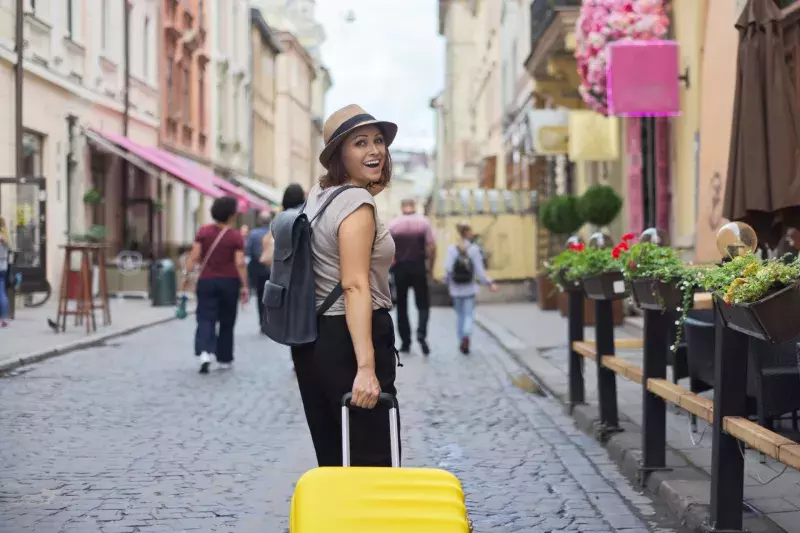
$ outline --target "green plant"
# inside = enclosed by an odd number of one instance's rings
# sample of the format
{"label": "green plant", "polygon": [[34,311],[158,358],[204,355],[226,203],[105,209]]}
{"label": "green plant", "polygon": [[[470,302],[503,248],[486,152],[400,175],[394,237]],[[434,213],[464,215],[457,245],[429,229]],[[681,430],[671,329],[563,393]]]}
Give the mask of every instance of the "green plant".
{"label": "green plant", "polygon": [[[623,271],[627,280],[650,278],[673,284],[682,292],[681,304],[676,310],[679,315],[675,323],[676,327],[675,343],[671,346],[671,350],[675,352],[682,337],[684,324],[689,310],[693,307],[695,289],[700,288],[700,283],[706,270],[705,268],[687,266],[680,257],[677,251],[671,248],[657,245],[651,242],[641,242],[631,246],[629,251],[625,253]],[[632,237],[632,234],[626,235]]]}
{"label": "green plant", "polygon": [[69,240],[76,242],[96,243],[103,242],[105,239],[107,234],[106,227],[102,225],[93,225],[86,234],[74,234],[69,236]]}
{"label": "green plant", "polygon": [[574,233],[580,229],[584,222],[578,211],[578,198],[573,195],[558,195],[543,203],[540,207],[539,214],[540,220],[544,227],[553,234],[561,236]]}
{"label": "green plant", "polygon": [[754,254],[750,253],[745,255],[736,257],[720,266],[706,270],[701,279],[701,285],[704,289],[714,293],[721,298],[726,304],[731,305],[752,303],[762,299],[772,293],[795,283],[800,279],[800,258],[791,259],[791,253],[779,259],[771,259],[761,260]]}
{"label": "green plant", "polygon": [[603,185],[595,185],[588,188],[578,201],[578,210],[580,218],[584,221],[600,227],[606,226],[612,222],[620,213],[622,206],[622,199],[612,187]]}
{"label": "green plant", "polygon": [[564,280],[572,282],[578,281],[573,268],[581,259],[581,255],[585,249],[585,244],[571,244],[567,249],[553,257],[549,261],[545,263],[545,267],[548,271],[548,277],[558,285],[562,284],[559,274],[562,274]]}
{"label": "green plant", "polygon": [[98,205],[103,202],[103,198],[101,193],[97,189],[93,188],[86,191],[83,197],[84,204],[91,205]]}

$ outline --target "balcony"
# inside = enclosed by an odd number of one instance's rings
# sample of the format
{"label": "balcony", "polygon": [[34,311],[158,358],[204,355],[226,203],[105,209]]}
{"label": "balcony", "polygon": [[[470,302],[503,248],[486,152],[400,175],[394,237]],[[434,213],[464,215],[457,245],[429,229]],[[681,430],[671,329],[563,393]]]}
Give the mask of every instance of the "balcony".
{"label": "balcony", "polygon": [[581,0],[534,0],[531,5],[531,52],[525,62],[526,68],[530,74],[534,76],[543,74],[547,57],[553,53],[564,52],[571,52],[571,41],[581,5]]}

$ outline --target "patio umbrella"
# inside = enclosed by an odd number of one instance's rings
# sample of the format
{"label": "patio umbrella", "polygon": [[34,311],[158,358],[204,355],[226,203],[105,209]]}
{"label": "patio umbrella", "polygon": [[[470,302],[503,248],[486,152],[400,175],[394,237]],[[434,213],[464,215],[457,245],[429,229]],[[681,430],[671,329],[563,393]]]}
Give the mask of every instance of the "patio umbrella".
{"label": "patio umbrella", "polygon": [[747,222],[756,230],[760,241],[774,248],[788,227],[800,227],[800,121],[789,71],[785,57],[781,11],[773,0],[748,0],[745,9],[735,25],[740,34],[729,161],[723,215],[730,220]]}

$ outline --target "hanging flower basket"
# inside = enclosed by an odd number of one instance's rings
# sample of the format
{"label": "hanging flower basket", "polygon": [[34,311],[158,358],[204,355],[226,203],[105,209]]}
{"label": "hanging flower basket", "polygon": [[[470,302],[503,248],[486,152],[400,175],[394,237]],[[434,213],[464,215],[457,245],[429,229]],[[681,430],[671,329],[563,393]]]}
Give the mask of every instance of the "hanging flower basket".
{"label": "hanging flower basket", "polygon": [[726,304],[722,298],[716,297],[720,314],[725,325],[733,330],[773,343],[781,343],[794,339],[800,332],[800,282],[796,282],[753,303],[735,304]]}
{"label": "hanging flower basket", "polygon": [[594,300],[617,300],[622,299],[628,296],[628,290],[622,271],[610,271],[596,275],[587,277],[582,280],[583,288],[587,298]]}
{"label": "hanging flower basket", "polygon": [[576,37],[577,45],[575,53],[580,79],[579,91],[584,101],[597,112],[606,115],[608,110],[606,75],[607,47],[609,43],[622,40],[660,40],[666,36],[669,25],[669,2],[665,0],[584,0],[580,12],[576,25]]}
{"label": "hanging flower basket", "polygon": [[735,258],[713,269],[706,271],[702,287],[713,292],[720,316],[724,324],[732,329],[768,342],[777,343],[788,341],[800,334],[800,259],[787,255],[782,258],[762,260],[750,253]]}
{"label": "hanging flower basket", "polygon": [[630,283],[634,300],[637,306],[643,309],[660,311],[675,310],[681,307],[684,299],[683,291],[679,288],[677,283],[671,282],[665,282],[661,280],[653,278],[639,278],[632,279]]}
{"label": "hanging flower basket", "polygon": [[583,290],[580,281],[576,280],[568,280],[565,275],[567,270],[568,269],[564,268],[559,270],[556,274],[556,279],[561,290],[565,292],[579,292]]}

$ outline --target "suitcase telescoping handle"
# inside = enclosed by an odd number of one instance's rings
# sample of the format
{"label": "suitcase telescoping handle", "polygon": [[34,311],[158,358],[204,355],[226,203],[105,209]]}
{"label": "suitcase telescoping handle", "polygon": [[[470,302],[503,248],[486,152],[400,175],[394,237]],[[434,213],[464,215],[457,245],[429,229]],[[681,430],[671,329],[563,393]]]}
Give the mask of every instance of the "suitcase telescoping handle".
{"label": "suitcase telescoping handle", "polygon": [[[398,411],[398,404],[396,399],[393,395],[386,393],[380,393],[378,403],[386,404],[389,408],[389,415],[391,454],[392,467],[400,467],[400,453]],[[349,410],[352,397],[352,393],[346,393],[342,399],[342,437],[343,467],[350,467],[350,439]]]}

